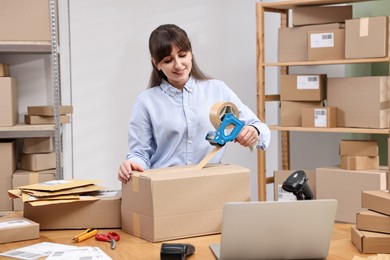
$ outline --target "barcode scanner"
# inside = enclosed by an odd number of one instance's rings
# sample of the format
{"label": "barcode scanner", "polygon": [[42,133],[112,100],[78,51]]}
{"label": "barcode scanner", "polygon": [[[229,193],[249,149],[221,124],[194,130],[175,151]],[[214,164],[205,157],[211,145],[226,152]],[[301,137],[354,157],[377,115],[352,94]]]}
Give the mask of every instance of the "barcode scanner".
{"label": "barcode scanner", "polygon": [[161,245],[161,249],[160,254],[161,260],[186,260],[186,257],[194,253],[195,252],[195,248],[194,246],[190,244],[172,243],[164,243]]}
{"label": "barcode scanner", "polygon": [[312,191],[308,183],[307,184],[308,179],[305,172],[302,170],[298,170],[294,172],[283,182],[282,188],[286,191],[291,192],[296,196],[298,200],[309,200],[313,199],[314,196]]}

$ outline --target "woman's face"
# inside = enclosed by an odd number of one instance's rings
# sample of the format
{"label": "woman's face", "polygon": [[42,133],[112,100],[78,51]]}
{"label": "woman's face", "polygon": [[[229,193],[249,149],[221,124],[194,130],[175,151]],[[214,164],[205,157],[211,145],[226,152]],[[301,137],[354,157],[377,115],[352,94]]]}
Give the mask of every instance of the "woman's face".
{"label": "woman's face", "polygon": [[165,74],[167,78],[169,83],[173,86],[177,88],[182,89],[189,78],[190,73],[192,68],[192,53],[187,51],[183,51],[179,49],[176,45],[173,45],[171,54],[165,57],[157,64],[154,65]]}

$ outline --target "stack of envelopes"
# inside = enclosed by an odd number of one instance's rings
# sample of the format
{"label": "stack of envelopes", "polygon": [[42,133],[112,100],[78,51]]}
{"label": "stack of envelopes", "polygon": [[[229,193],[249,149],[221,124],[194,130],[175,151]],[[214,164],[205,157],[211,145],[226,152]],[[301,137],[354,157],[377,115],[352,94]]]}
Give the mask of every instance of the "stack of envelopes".
{"label": "stack of envelopes", "polygon": [[89,201],[98,200],[98,198],[93,195],[106,188],[96,185],[99,181],[93,180],[53,180],[51,181],[43,182],[29,185],[21,186],[16,189],[8,191],[10,198],[22,198],[23,202],[27,202],[34,206],[40,206],[52,204],[69,203],[82,200],[85,201]]}

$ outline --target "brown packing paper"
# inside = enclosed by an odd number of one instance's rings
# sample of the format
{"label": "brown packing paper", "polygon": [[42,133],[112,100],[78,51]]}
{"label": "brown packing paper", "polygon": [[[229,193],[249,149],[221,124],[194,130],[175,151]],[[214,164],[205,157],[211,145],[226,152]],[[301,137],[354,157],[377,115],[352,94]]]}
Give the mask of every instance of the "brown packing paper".
{"label": "brown packing paper", "polygon": [[43,191],[29,190],[25,189],[22,191],[33,196],[38,197],[46,197],[63,195],[78,194],[82,194],[94,192],[99,191],[105,189],[104,187],[95,185],[87,185],[89,186],[78,187],[70,189],[48,192]]}
{"label": "brown packing paper", "polygon": [[88,185],[95,184],[100,181],[94,180],[53,180],[55,181],[51,181],[40,183],[28,185],[18,187],[19,189],[24,190],[28,190],[47,191],[59,191],[61,190],[73,188],[86,186]]}

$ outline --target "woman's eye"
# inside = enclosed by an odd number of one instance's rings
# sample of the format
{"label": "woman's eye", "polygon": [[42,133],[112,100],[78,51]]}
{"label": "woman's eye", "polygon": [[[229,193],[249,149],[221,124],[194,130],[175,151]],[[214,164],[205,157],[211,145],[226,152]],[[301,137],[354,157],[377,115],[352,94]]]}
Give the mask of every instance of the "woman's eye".
{"label": "woman's eye", "polygon": [[171,59],[165,59],[163,62],[167,64],[171,62],[173,60]]}
{"label": "woman's eye", "polygon": [[187,53],[181,53],[180,52],[179,57],[183,58],[187,56]]}

